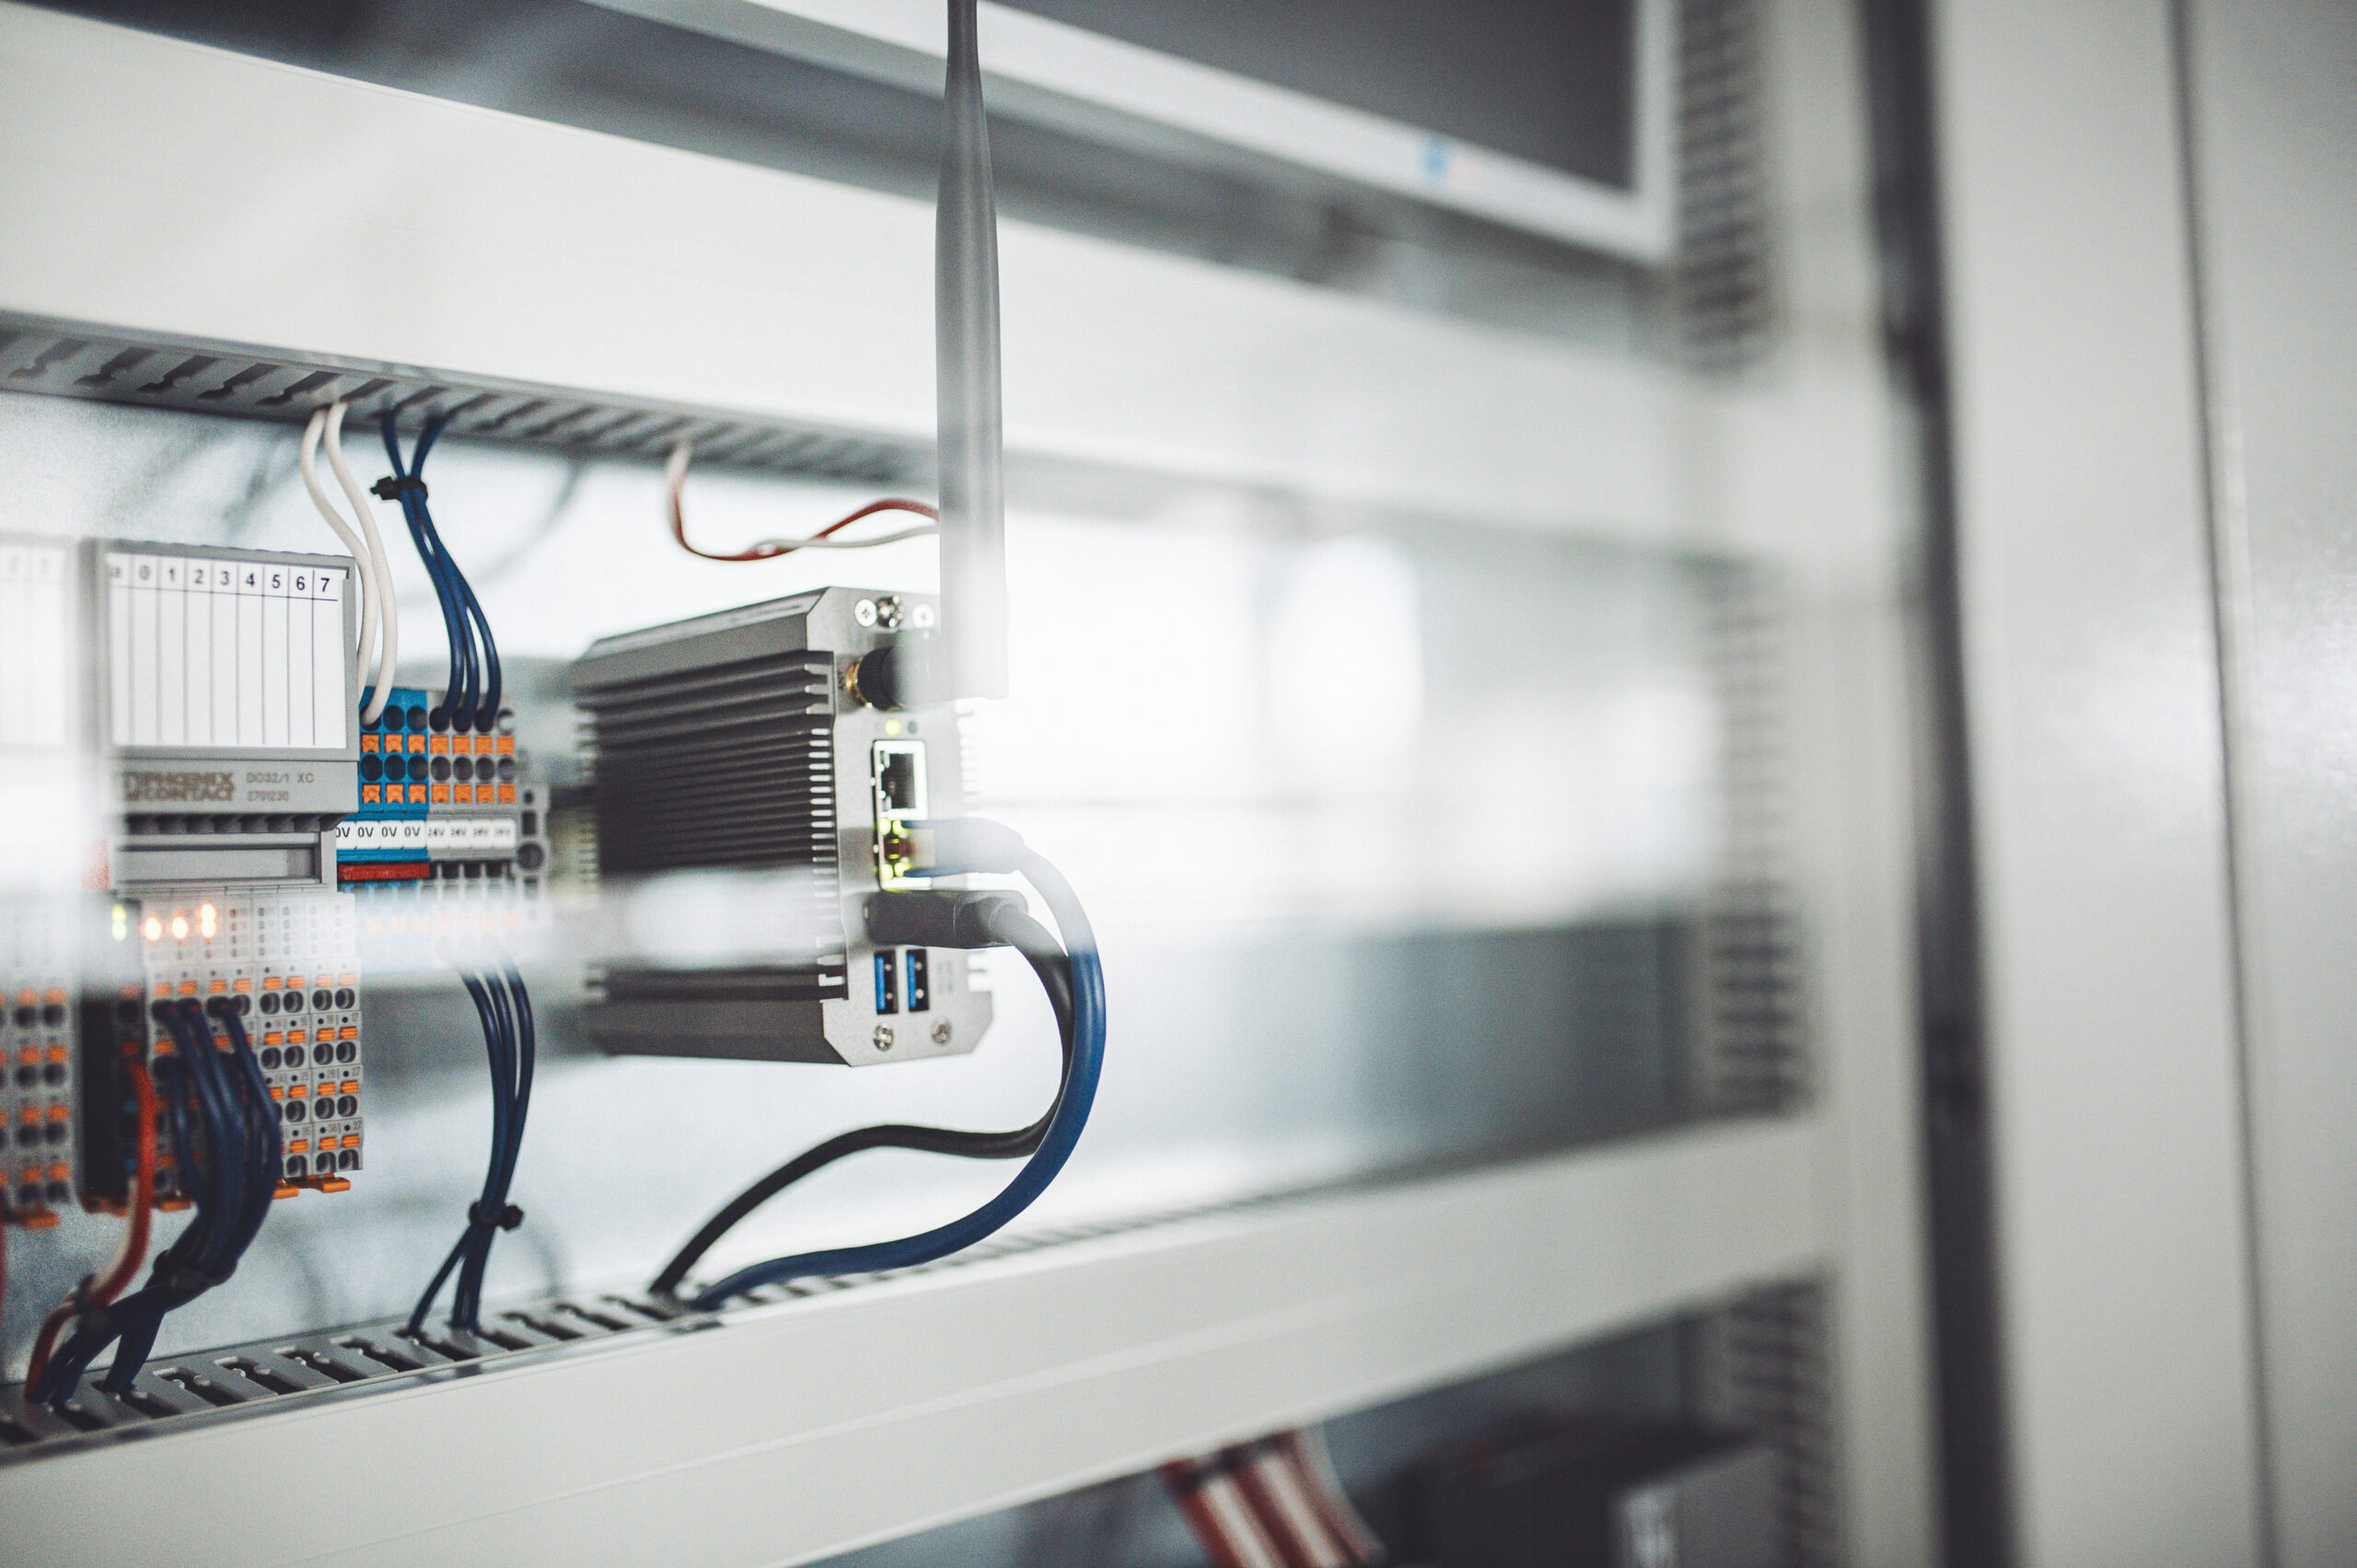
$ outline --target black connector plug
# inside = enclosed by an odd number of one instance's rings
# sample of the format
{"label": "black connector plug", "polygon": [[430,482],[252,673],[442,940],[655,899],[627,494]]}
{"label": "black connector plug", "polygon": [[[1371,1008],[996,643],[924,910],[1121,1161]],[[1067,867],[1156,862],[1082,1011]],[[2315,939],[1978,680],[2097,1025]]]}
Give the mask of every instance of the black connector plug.
{"label": "black connector plug", "polygon": [[928,890],[896,890],[875,893],[867,901],[865,914],[869,938],[877,946],[971,949],[1009,944],[1010,917],[1028,918],[1028,908],[1021,895],[1005,891]]}
{"label": "black connector plug", "polygon": [[1005,874],[1023,871],[1030,852],[1022,838],[1014,830],[989,819],[969,818],[903,819],[900,826],[914,835],[922,848],[917,865],[927,874],[945,875],[975,873]]}
{"label": "black connector plug", "polygon": [[888,711],[938,704],[952,697],[941,645],[930,636],[905,635],[873,650],[855,662],[847,673],[846,685],[851,695],[872,707]]}

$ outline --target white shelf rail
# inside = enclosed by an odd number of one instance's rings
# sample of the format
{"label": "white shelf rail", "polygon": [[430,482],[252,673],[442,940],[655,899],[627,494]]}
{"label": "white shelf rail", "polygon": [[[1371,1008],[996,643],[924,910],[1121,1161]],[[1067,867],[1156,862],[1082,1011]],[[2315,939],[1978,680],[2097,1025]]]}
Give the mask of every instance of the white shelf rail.
{"label": "white shelf rail", "polygon": [[644,1564],[655,1543],[691,1541],[705,1568],[795,1562],[1132,1471],[1170,1456],[1459,1380],[1596,1336],[1721,1302],[1749,1285],[1813,1274],[1829,1261],[1816,1222],[1817,1132],[1805,1119],[1724,1123],[1438,1179],[1250,1207],[698,1320],[596,1349],[443,1370],[380,1392],[298,1402],[0,1469],[0,1512],[14,1568],[122,1563],[563,1565]]}

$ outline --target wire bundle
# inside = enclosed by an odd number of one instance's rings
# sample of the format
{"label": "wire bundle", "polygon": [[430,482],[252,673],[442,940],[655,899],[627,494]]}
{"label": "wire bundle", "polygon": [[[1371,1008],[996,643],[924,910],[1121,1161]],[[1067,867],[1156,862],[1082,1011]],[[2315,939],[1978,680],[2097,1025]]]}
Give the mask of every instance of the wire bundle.
{"label": "wire bundle", "polygon": [[1388,1561],[1383,1545],[1362,1520],[1336,1480],[1320,1435],[1314,1432],[1290,1432],[1228,1447],[1198,1458],[1172,1460],[1162,1467],[1163,1479],[1193,1532],[1218,1568],[1373,1568]]}
{"label": "wire bundle", "polygon": [[982,1240],[1021,1214],[1062,1170],[1086,1123],[1101,1070],[1106,1031],[1105,990],[1094,934],[1075,894],[1059,872],[1007,828],[974,818],[913,824],[933,833],[936,861],[923,875],[938,877],[983,872],[1019,873],[1040,893],[1063,937],[1062,944],[1010,899],[994,901],[982,915],[986,929],[963,941],[929,938],[925,946],[1012,946],[1031,964],[1055,1011],[1063,1051],[1063,1072],[1055,1103],[1038,1123],[995,1134],[891,1125],[848,1132],[816,1147],[763,1178],[716,1214],[665,1269],[653,1288],[668,1295],[719,1236],[771,1196],[832,1161],[871,1147],[897,1147],[983,1158],[1030,1157],[999,1195],[959,1219],[920,1234],[886,1242],[795,1254],[744,1268],[694,1295],[691,1305],[705,1311],[764,1285],[801,1277],[854,1274],[910,1267],[951,1254]]}
{"label": "wire bundle", "polygon": [[[215,1005],[212,1016],[226,1029],[226,1048],[215,1037],[204,1008],[193,1001],[159,1004],[155,1016],[171,1037],[174,1050],[155,1057],[153,1074],[160,1118],[168,1127],[181,1190],[194,1200],[196,1218],[156,1260],[147,1284],[126,1298],[84,1309],[71,1337],[41,1368],[30,1395],[38,1402],[55,1403],[68,1397],[97,1355],[114,1343],[112,1366],[99,1387],[115,1395],[126,1390],[151,1352],[164,1316],[229,1278],[258,1233],[280,1188],[283,1152],[278,1115],[242,1021],[225,998]],[[143,1156],[152,1174],[152,1137]]]}
{"label": "wire bundle", "polygon": [[[301,475],[313,504],[354,559],[360,580],[361,621],[356,656],[361,662],[362,723],[377,723],[389,697],[399,658],[398,613],[391,582],[390,563],[365,493],[345,463],[342,448],[342,427],[349,404],[340,401],[312,414],[298,454]],[[331,466],[357,521],[349,520],[333,505],[317,473],[316,454],[324,438]]]}
{"label": "wire bundle", "polygon": [[132,1062],[125,1065],[132,1090],[135,1154],[125,1234],[105,1274],[86,1280],[43,1320],[36,1338],[29,1365],[27,1386],[37,1386],[65,1325],[114,1301],[134,1278],[147,1251],[151,1232],[157,1167],[157,1098],[152,1078],[143,1066]]}
{"label": "wire bundle", "polygon": [[492,1247],[499,1231],[515,1229],[524,1220],[523,1211],[508,1201],[528,1115],[537,1052],[534,1015],[523,980],[511,962],[491,975],[463,972],[459,976],[477,1009],[484,1034],[493,1086],[493,1137],[482,1193],[468,1213],[468,1225],[422,1295],[408,1321],[407,1333],[419,1333],[446,1280],[458,1272],[448,1319],[453,1328],[472,1333],[479,1329],[482,1289]]}
{"label": "wire bundle", "polygon": [[502,669],[496,645],[476,595],[444,543],[431,516],[423,468],[447,421],[440,415],[428,419],[406,464],[401,452],[394,413],[387,412],[380,423],[381,436],[394,472],[373,487],[373,494],[401,503],[413,543],[432,582],[442,611],[449,654],[449,668],[442,700],[430,715],[434,728],[490,733],[496,725],[502,695]]}

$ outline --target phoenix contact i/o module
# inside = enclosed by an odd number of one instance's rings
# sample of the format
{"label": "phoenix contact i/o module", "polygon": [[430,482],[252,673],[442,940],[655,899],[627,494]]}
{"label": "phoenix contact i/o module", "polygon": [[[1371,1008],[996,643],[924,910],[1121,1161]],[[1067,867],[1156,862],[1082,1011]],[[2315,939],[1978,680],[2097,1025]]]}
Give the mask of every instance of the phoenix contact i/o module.
{"label": "phoenix contact i/o module", "polygon": [[832,587],[599,641],[574,667],[571,679],[594,761],[599,877],[638,911],[668,910],[699,930],[655,933],[643,952],[608,960],[594,974],[584,1027],[607,1051],[870,1064],[973,1051],[993,1016],[964,950],[876,947],[865,935],[865,904],[877,890],[911,885],[907,822],[958,814],[964,804],[956,714],[946,704],[888,708],[860,690],[856,672],[866,656],[929,642],[938,613],[931,597]]}

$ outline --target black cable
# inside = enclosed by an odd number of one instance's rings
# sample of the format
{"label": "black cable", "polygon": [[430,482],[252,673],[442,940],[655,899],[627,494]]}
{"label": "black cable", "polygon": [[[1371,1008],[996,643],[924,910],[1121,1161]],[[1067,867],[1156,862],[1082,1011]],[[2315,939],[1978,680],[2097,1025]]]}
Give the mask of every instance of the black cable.
{"label": "black cable", "polygon": [[1057,1098],[1039,1119],[1025,1127],[1004,1132],[970,1132],[903,1124],[883,1124],[847,1132],[806,1151],[753,1183],[714,1215],[661,1270],[649,1287],[657,1295],[670,1295],[702,1256],[734,1226],[784,1190],[838,1160],[875,1148],[893,1148],[975,1159],[1013,1159],[1033,1153],[1045,1135],[1070,1079],[1074,1039],[1072,986],[1068,958],[1036,925],[1039,936],[1017,947],[1039,978],[1055,1013],[1062,1055]]}
{"label": "black cable", "polygon": [[[795,1279],[885,1272],[919,1266],[960,1251],[996,1233],[1034,1202],[1064,1167],[1085,1130],[1101,1077],[1107,1032],[1106,995],[1100,960],[1082,922],[1065,944],[1073,993],[1069,1065],[1051,1122],[1034,1151],[995,1196],[961,1216],[922,1232],[867,1244],[807,1250],[749,1265],[700,1290],[691,1299],[697,1311],[714,1311],[739,1295]],[[963,946],[1013,945],[1029,951],[1034,938],[1044,945],[1053,940],[1020,909],[1019,900],[1001,904],[984,903],[979,912],[986,929]],[[937,894],[944,911],[973,912],[972,894]],[[880,940],[875,907],[890,895],[869,900],[869,934]],[[1010,842],[1021,843],[1008,830],[998,829]]]}

